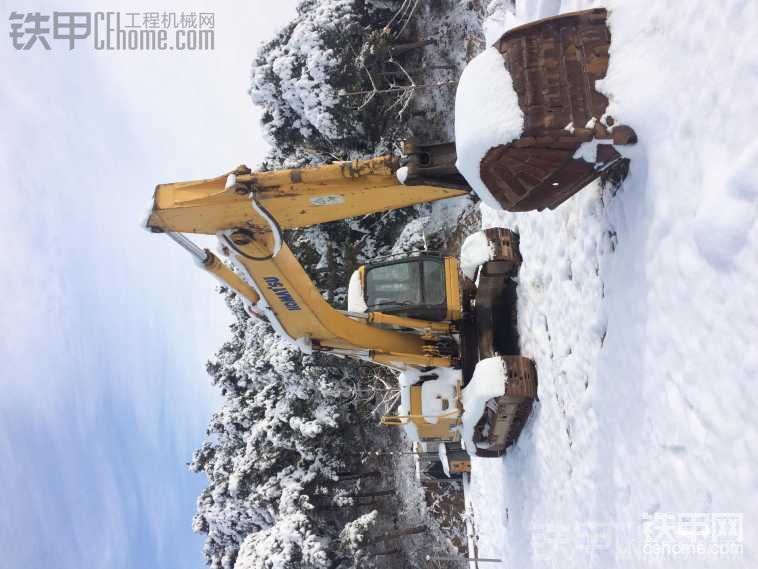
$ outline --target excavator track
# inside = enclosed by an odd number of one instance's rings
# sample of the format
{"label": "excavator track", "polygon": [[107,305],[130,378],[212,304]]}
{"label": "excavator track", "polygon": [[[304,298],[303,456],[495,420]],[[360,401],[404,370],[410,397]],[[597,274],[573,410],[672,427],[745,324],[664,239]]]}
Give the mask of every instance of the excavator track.
{"label": "excavator track", "polygon": [[[519,235],[506,228],[496,227],[483,230],[492,251],[491,260],[481,265],[478,275],[478,285],[475,292],[475,328],[477,348],[477,354],[467,354],[472,362],[502,354],[519,354],[517,324],[515,316],[516,298],[516,283],[511,279],[519,270],[522,260],[519,248]],[[464,375],[464,383],[467,383],[473,373],[474,366],[472,364]]]}
{"label": "excavator track", "polygon": [[531,359],[521,356],[502,356],[508,371],[508,380],[505,391],[504,397],[513,398],[526,398],[532,400],[537,399],[537,376],[534,363]]}
{"label": "excavator track", "polygon": [[522,356],[502,356],[507,371],[508,377],[504,395],[488,401],[485,412],[476,427],[474,440],[477,445],[476,454],[482,457],[493,457],[502,456],[516,441],[528,419],[534,402],[537,398],[537,376],[534,364],[530,359]]}
{"label": "excavator track", "polygon": [[[463,322],[462,335],[464,354],[463,379],[466,386],[473,375],[475,362],[486,358],[501,357],[507,377],[503,396],[488,401],[484,412],[475,429],[474,438],[477,456],[492,457],[501,456],[518,438],[530,414],[533,402],[537,397],[537,372],[533,361],[519,354],[516,306],[517,302],[515,277],[522,262],[519,246],[519,235],[507,228],[497,227],[482,230],[490,249],[490,260],[480,265],[477,275],[477,286],[468,292],[474,296],[473,311],[469,300],[465,303],[471,311],[470,317]],[[476,286],[470,281],[470,287]]]}
{"label": "excavator track", "polygon": [[494,227],[483,230],[488,242],[492,248],[493,252],[492,261],[504,261],[510,263],[510,270],[517,270],[521,264],[522,260],[519,247],[520,239],[518,234],[506,228],[498,227]]}

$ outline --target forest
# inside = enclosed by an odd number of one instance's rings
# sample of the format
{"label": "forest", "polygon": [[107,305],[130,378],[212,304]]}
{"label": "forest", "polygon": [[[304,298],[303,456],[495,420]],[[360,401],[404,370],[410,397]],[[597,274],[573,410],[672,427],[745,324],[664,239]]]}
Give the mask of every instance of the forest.
{"label": "forest", "polygon": [[[377,424],[383,401],[389,400],[396,378],[386,369],[320,354],[303,355],[278,338],[267,323],[251,317],[232,291],[220,289],[235,318],[229,338],[206,365],[210,379],[224,397],[224,406],[210,418],[205,442],[194,453],[189,469],[206,476],[209,484],[198,498],[193,530],[206,536],[204,555],[210,569],[428,567],[430,553],[440,560],[465,550],[458,481],[429,481],[426,492],[416,480],[414,458],[401,434]],[[436,6],[398,0],[302,0],[296,18],[261,48],[252,65],[250,95],[253,103],[263,109],[263,128],[272,150],[259,169],[308,166],[396,151],[407,137],[442,143],[450,138],[455,80],[466,60],[466,49],[450,51],[448,43],[477,48],[476,13],[444,14],[444,2]],[[358,265],[389,253],[432,247],[444,249],[456,224],[439,221],[445,216],[425,205],[288,232],[285,238],[325,297],[334,307],[345,308],[347,280]],[[460,567],[460,563],[441,560],[434,567]],[[468,198],[457,219],[472,213]]]}

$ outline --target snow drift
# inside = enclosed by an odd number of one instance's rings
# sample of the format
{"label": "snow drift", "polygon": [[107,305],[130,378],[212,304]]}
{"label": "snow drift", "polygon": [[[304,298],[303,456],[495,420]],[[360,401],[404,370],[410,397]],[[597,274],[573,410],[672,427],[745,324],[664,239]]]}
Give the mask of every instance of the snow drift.
{"label": "snow drift", "polygon": [[475,427],[484,412],[487,401],[504,395],[507,378],[503,360],[499,357],[491,357],[479,361],[476,366],[472,377],[469,383],[462,391],[462,402],[464,410],[462,418],[463,426],[463,441],[468,452],[474,456],[476,448],[473,438]]}
{"label": "snow drift", "polygon": [[[520,232],[523,263],[519,277],[519,330],[523,354],[537,361],[540,399],[519,440],[503,460],[474,459],[470,493],[477,510],[479,555],[504,559],[491,567],[573,568],[644,567],[756,567],[758,535],[758,423],[754,409],[758,394],[758,292],[758,193],[756,131],[758,124],[758,43],[758,4],[749,2],[677,1],[645,4],[610,0],[607,4],[612,38],[610,68],[599,89],[610,97],[609,114],[636,129],[640,141],[636,147],[619,149],[632,158],[630,174],[618,192],[594,183],[552,212],[513,214],[482,207],[484,227],[508,225]],[[547,2],[491,3],[485,29],[490,43],[512,26],[559,13],[597,6],[593,1]],[[657,525],[670,522],[675,530],[652,545],[690,539],[685,526],[692,518],[706,522],[707,537],[686,543],[744,543],[743,552],[669,555],[648,550]],[[724,534],[716,520],[730,513],[737,515],[734,534]]]}
{"label": "snow drift", "polygon": [[494,47],[490,47],[473,59],[464,70],[458,84],[455,103],[455,136],[457,156],[456,167],[479,197],[490,206],[499,209],[500,205],[483,183],[480,176],[480,162],[491,148],[502,144],[506,144],[518,138],[523,130],[523,114],[519,106],[517,96],[501,55]]}

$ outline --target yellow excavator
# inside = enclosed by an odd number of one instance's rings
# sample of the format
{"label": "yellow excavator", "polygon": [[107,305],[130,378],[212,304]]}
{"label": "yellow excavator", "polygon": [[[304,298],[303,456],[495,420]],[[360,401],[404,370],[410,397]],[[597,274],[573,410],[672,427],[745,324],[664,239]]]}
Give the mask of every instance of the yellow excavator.
{"label": "yellow excavator", "polygon": [[[250,313],[265,318],[276,332],[306,353],[317,351],[371,361],[404,373],[414,384],[401,386],[408,396],[404,415],[385,418],[385,424],[414,425],[414,434],[424,441],[460,441],[462,411],[460,392],[473,375],[477,361],[504,353],[499,345],[508,345],[508,331],[500,332],[493,316],[502,310],[507,326],[512,326],[513,294],[512,276],[520,264],[517,235],[505,229],[491,229],[481,234],[487,256],[478,271],[478,284],[462,274],[458,259],[427,251],[376,260],[359,268],[350,279],[347,312],[330,306],[282,238],[285,230],[464,195],[468,190],[428,185],[405,186],[396,179],[401,159],[390,155],[368,160],[335,163],[319,167],[254,173],[245,167],[213,179],[157,185],[153,207],[146,224],[152,231],[166,233],[193,254],[199,264],[242,296]],[[509,379],[502,401],[493,404],[478,432],[484,434],[476,444],[480,454],[500,455],[514,437],[512,425],[522,422],[536,393],[536,375],[532,362],[514,353],[502,360]],[[211,251],[197,248],[184,233],[216,234],[229,265]],[[456,370],[444,384],[439,378],[441,370]],[[438,384],[431,403],[421,395]]]}
{"label": "yellow excavator", "polygon": [[[218,178],[158,185],[146,226],[154,232],[165,233],[190,252],[201,266],[238,293],[252,315],[267,319],[276,332],[307,353],[315,351],[370,361],[399,371],[400,404],[397,415],[382,418],[385,424],[402,426],[417,440],[451,445],[463,440],[470,454],[499,457],[515,441],[537,396],[537,375],[533,362],[520,354],[515,328],[515,277],[521,264],[518,235],[504,228],[489,229],[472,236],[463,244],[474,252],[461,259],[426,251],[373,260],[353,273],[348,288],[348,311],[338,310],[327,303],[283,239],[283,231],[469,194],[470,188],[455,167],[456,144],[421,145],[410,140],[401,157],[391,155],[308,168],[254,172],[243,166]],[[602,8],[553,18],[509,31],[496,44],[511,75],[525,119],[521,139],[491,149],[481,162],[481,177],[494,197],[506,209],[518,211],[556,207],[583,186],[624,161],[612,145],[632,143],[637,139],[630,128],[616,125],[604,114],[608,100],[594,90],[594,80],[606,74],[610,38]],[[498,371],[494,395],[474,410],[463,408],[467,393],[488,393],[473,383],[494,383],[485,375],[492,370]],[[190,242],[185,233],[217,235],[227,262]],[[579,146],[597,140],[596,162],[574,157]],[[467,469],[467,461],[455,460],[456,468]]]}

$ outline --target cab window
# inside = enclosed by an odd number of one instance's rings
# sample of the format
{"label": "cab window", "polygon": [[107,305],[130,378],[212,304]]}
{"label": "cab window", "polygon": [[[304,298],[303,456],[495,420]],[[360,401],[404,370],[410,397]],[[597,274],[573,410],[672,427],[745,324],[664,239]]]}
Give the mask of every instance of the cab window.
{"label": "cab window", "polygon": [[444,266],[439,259],[416,259],[414,260],[367,267],[365,279],[366,287],[366,303],[369,311],[378,311],[397,314],[420,319],[437,320],[443,319],[446,313]]}
{"label": "cab window", "polygon": [[367,304],[369,308],[391,305],[415,305],[421,303],[420,286],[420,267],[418,262],[405,262],[374,267],[368,270],[366,277],[366,285]]}
{"label": "cab window", "polygon": [[443,269],[443,265],[435,261],[423,261],[423,303],[428,305],[435,304],[440,304],[445,302],[445,285]]}

